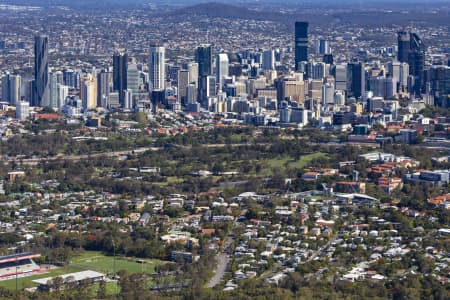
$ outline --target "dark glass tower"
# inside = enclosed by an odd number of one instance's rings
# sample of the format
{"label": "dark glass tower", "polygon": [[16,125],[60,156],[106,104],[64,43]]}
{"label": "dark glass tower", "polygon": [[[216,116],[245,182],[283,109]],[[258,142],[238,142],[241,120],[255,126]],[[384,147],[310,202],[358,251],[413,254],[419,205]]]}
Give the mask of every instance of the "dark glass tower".
{"label": "dark glass tower", "polygon": [[348,96],[358,98],[364,95],[365,89],[365,72],[364,65],[360,62],[352,62],[348,64],[347,75],[347,88]]}
{"label": "dark glass tower", "polygon": [[303,61],[308,61],[308,22],[296,22],[295,25],[295,60],[294,58],[295,66],[295,70],[299,70],[299,63]]}
{"label": "dark glass tower", "polygon": [[333,56],[333,54],[325,54],[323,57],[323,61],[324,63],[332,65],[334,61]]}
{"label": "dark glass tower", "polygon": [[412,83],[411,89],[415,95],[420,95],[425,89],[424,71],[425,63],[425,56],[426,48],[422,41],[418,35],[414,33],[403,32],[398,32],[398,60],[401,62],[405,62],[409,64],[409,75],[414,76],[414,80]]}
{"label": "dark glass tower", "polygon": [[444,108],[450,108],[450,66],[439,65],[441,66],[432,66],[430,69],[430,83],[431,93],[434,97],[434,105]]}
{"label": "dark glass tower", "polygon": [[425,46],[422,41],[418,35],[414,33],[410,33],[410,50],[408,55],[408,59],[409,69],[410,75],[414,75],[414,93],[419,96],[421,92],[425,90],[424,70],[425,64]]}
{"label": "dark glass tower", "polygon": [[48,37],[44,35],[35,36],[35,40],[34,53],[35,57],[34,62],[34,78],[32,104],[34,106],[49,106],[50,104],[49,90],[48,51]]}
{"label": "dark glass tower", "polygon": [[125,91],[127,88],[127,74],[128,60],[128,56],[126,52],[116,52],[113,56],[113,89],[119,93],[119,102],[122,108],[124,105],[125,99]]}
{"label": "dark glass tower", "polygon": [[198,72],[199,77],[206,76],[208,76],[212,74],[212,50],[211,45],[202,45],[196,49],[195,58],[199,66],[198,67],[199,71]]}
{"label": "dark glass tower", "polygon": [[408,33],[403,31],[399,32],[397,36],[398,40],[398,61],[401,62],[408,62],[408,57],[410,49],[410,38]]}
{"label": "dark glass tower", "polygon": [[207,99],[207,76],[210,76],[212,73],[212,50],[211,45],[202,45],[196,49],[195,55],[195,59],[198,64],[198,93],[199,99],[203,104]]}

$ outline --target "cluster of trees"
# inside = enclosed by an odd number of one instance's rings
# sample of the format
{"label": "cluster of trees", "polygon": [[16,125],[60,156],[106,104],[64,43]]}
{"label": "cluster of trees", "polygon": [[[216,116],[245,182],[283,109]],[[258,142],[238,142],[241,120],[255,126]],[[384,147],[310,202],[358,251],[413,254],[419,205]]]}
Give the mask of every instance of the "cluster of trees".
{"label": "cluster of trees", "polygon": [[27,158],[34,156],[45,157],[54,156],[58,154],[73,155],[82,155],[103,152],[117,151],[145,146],[149,146],[152,142],[151,138],[143,136],[137,136],[132,138],[119,134],[111,133],[107,135],[108,140],[97,140],[77,141],[72,139],[70,135],[63,131],[59,131],[54,133],[15,135],[0,144],[0,153],[10,156],[17,156],[21,155]]}

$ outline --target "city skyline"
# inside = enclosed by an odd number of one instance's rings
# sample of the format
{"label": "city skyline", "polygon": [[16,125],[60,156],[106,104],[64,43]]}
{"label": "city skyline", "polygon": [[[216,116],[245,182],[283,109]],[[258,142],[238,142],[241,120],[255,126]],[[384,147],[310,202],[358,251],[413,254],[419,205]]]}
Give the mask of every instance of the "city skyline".
{"label": "city skyline", "polygon": [[446,300],[450,289],[450,42],[448,1],[417,2],[403,1],[232,1],[228,2],[141,0],[67,1],[0,0],[0,224],[0,299],[112,299],[210,300],[246,299],[321,300],[329,299]]}

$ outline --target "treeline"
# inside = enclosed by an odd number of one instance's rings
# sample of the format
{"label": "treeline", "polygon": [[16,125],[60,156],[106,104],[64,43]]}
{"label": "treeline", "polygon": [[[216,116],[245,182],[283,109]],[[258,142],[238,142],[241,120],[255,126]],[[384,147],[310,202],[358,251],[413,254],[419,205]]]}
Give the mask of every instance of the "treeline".
{"label": "treeline", "polygon": [[0,153],[11,157],[18,156],[24,156],[24,158],[29,158],[34,156],[41,157],[50,157],[58,154],[73,155],[85,155],[95,153],[118,151],[146,146],[150,146],[152,141],[150,137],[138,136],[133,138],[117,134],[109,134],[107,140],[96,140],[78,141],[74,140],[67,134],[63,132],[34,135],[15,135],[0,144]]}

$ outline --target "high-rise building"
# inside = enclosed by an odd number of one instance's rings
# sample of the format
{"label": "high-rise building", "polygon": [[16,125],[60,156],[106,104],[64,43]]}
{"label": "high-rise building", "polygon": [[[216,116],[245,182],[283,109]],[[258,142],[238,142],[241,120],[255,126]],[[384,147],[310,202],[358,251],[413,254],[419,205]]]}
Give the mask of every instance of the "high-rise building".
{"label": "high-rise building", "polygon": [[58,84],[57,89],[58,94],[57,101],[57,107],[60,111],[65,104],[66,104],[66,100],[69,95],[69,87],[61,84]]}
{"label": "high-rise building", "polygon": [[305,98],[305,86],[304,81],[296,78],[284,78],[278,86],[277,97],[279,102],[286,100],[294,101],[299,103],[303,103]]}
{"label": "high-rise building", "polygon": [[58,108],[58,85],[62,84],[62,72],[53,72],[49,74],[50,100],[50,102],[49,106],[53,108]]}
{"label": "high-rise building", "polygon": [[400,77],[399,75],[400,90],[405,91],[407,90],[408,81],[409,71],[409,65],[406,63],[401,63],[400,66]]}
{"label": "high-rise building", "polygon": [[97,85],[98,83],[97,92],[97,105],[103,107],[109,97],[111,91],[113,74],[107,70],[103,70],[97,74]]}
{"label": "high-rise building", "polygon": [[317,55],[321,55],[330,54],[331,52],[331,51],[328,40],[320,39],[319,40],[315,40],[315,54]]}
{"label": "high-rise building", "polygon": [[212,74],[212,47],[208,43],[197,48],[195,54],[195,59],[198,64],[198,96],[201,103],[206,103],[207,99],[207,77]]}
{"label": "high-rise building", "polygon": [[140,83],[140,72],[139,72],[137,64],[133,63],[130,63],[127,68],[127,89],[131,90],[133,94],[135,94],[139,93],[140,87],[139,89]]}
{"label": "high-rise building", "polygon": [[378,77],[374,77],[370,78],[370,89],[375,97],[392,98],[395,94],[395,81],[393,78],[389,77],[388,78],[381,76],[376,76]]}
{"label": "high-rise building", "polygon": [[322,86],[322,104],[325,108],[329,103],[334,103],[334,101],[335,87],[333,83],[327,83]]}
{"label": "high-rise building", "polygon": [[78,72],[68,69],[70,70],[67,70],[63,71],[63,81],[64,85],[68,86],[71,88],[79,89],[79,81],[80,75]]}
{"label": "high-rise building", "polygon": [[274,70],[275,68],[275,51],[271,49],[270,49],[263,52],[262,66],[263,70]]}
{"label": "high-rise building", "polygon": [[295,70],[299,70],[299,63],[303,61],[308,61],[308,22],[296,22],[295,25],[295,60],[294,58],[295,66]]}
{"label": "high-rise building", "polygon": [[333,65],[334,61],[333,55],[331,54],[325,54],[323,57],[322,61],[326,64]]}
{"label": "high-rise building", "polygon": [[49,83],[49,75],[48,52],[48,37],[44,35],[35,36],[34,55],[34,78],[33,101],[33,106],[50,106]]}
{"label": "high-rise building", "polygon": [[360,62],[352,62],[347,65],[347,92],[349,97],[353,97],[358,98],[364,95],[365,89],[365,71],[364,64]]}
{"label": "high-rise building", "polygon": [[189,73],[189,83],[191,83],[195,84],[196,88],[198,88],[199,68],[199,67],[198,63],[194,62],[191,62],[187,64],[187,69]]}
{"label": "high-rise building", "polygon": [[335,80],[335,88],[338,90],[346,91],[347,89],[347,64],[336,64],[332,69],[332,75],[334,76]]}
{"label": "high-rise building", "polygon": [[17,75],[13,75],[7,74],[2,79],[2,101],[5,101],[11,104],[11,105],[15,105],[17,103],[21,100],[21,76]]}
{"label": "high-rise building", "polygon": [[224,78],[228,76],[229,72],[229,62],[228,55],[224,53],[221,53],[217,55],[216,60],[216,80],[219,86],[220,91],[222,88]]}
{"label": "high-rise building", "polygon": [[124,104],[123,108],[128,110],[133,108],[133,91],[130,89],[128,89],[124,91]]}
{"label": "high-rise building", "polygon": [[192,83],[193,84],[188,84],[186,88],[186,103],[188,104],[192,104],[197,103],[197,87]]}
{"label": "high-rise building", "polygon": [[16,118],[20,120],[24,120],[29,117],[29,106],[30,108],[29,102],[25,101],[20,101],[16,102]]}
{"label": "high-rise building", "polygon": [[309,65],[308,69],[309,76],[307,77],[314,79],[322,79],[328,75],[329,68],[325,63],[321,62],[312,62],[311,64],[307,64]]}
{"label": "high-rise building", "polygon": [[149,75],[150,91],[163,91],[165,88],[165,48],[162,46],[150,45],[149,69]]}
{"label": "high-rise building", "polygon": [[96,77],[90,74],[87,74],[83,79],[83,81],[81,87],[80,92],[82,103],[84,109],[87,110],[95,109],[97,106],[97,86]]}
{"label": "high-rise building", "polygon": [[404,31],[400,31],[402,32],[398,32],[397,38],[398,42],[398,61],[401,62],[408,62],[408,56],[410,49],[410,37],[408,33]]}
{"label": "high-rise building", "polygon": [[388,72],[389,77],[392,77],[395,81],[399,81],[400,75],[400,67],[401,63],[398,61],[392,61],[387,64]]}
{"label": "high-rise building", "polygon": [[186,93],[187,95],[187,86],[189,85],[190,81],[190,74],[188,70],[179,70],[178,72],[177,85],[177,93],[178,91],[177,98],[178,102],[183,104],[187,104]]}
{"label": "high-rise building", "polygon": [[124,92],[127,88],[127,78],[128,58],[128,54],[124,51],[116,51],[113,57],[113,90],[118,92],[119,98],[119,103],[123,108],[124,102]]}
{"label": "high-rise building", "polygon": [[414,76],[414,91],[416,95],[420,95],[425,89],[424,71],[425,63],[425,47],[422,41],[418,35],[414,33],[410,33],[410,50],[408,55],[408,59],[409,69],[410,75]]}
{"label": "high-rise building", "polygon": [[434,98],[434,104],[440,107],[445,108],[450,108],[450,66],[441,65],[439,66],[432,66],[430,69],[430,82],[431,94]]}
{"label": "high-rise building", "polygon": [[425,66],[425,54],[426,48],[423,42],[417,34],[410,32],[410,33],[403,31],[398,32],[398,60],[403,63],[409,63],[409,75],[414,76],[412,83],[409,87],[412,92],[416,95],[420,95],[421,93],[425,91],[424,68]]}
{"label": "high-rise building", "polygon": [[215,76],[207,76],[206,79],[206,97],[215,97],[217,94],[217,84]]}

